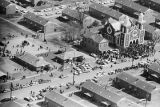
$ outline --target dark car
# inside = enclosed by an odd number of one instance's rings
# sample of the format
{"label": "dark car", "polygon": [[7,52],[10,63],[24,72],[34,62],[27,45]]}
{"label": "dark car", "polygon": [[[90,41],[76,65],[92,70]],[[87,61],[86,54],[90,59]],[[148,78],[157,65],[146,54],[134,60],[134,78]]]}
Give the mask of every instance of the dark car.
{"label": "dark car", "polygon": [[11,98],[5,98],[0,101],[1,102],[6,102],[11,101]]}

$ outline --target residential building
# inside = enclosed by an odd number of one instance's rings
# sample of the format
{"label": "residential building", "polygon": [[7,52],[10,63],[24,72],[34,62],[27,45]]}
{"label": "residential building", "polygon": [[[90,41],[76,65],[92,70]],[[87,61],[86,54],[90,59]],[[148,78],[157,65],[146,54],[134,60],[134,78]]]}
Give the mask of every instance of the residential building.
{"label": "residential building", "polygon": [[83,48],[84,49],[87,51],[93,53],[91,52],[99,54],[105,52],[109,49],[108,45],[108,41],[104,38],[103,39],[102,35],[95,33],[89,32],[91,31],[86,31],[83,36],[83,41],[82,39],[81,45]]}
{"label": "residential building", "polygon": [[57,25],[52,22],[44,18],[34,14],[35,13],[28,12],[25,14],[24,14],[23,18],[24,16],[24,21],[32,26],[34,30],[35,29],[37,31],[41,31],[45,33],[51,33],[55,31],[55,26]]}
{"label": "residential building", "polygon": [[118,7],[122,13],[124,13],[139,20],[144,20],[145,23],[151,23],[155,22],[155,20],[156,12],[151,9],[144,6],[140,5],[139,4],[134,2],[131,0],[116,0],[115,3],[115,7]]}
{"label": "residential building", "polygon": [[154,91],[156,87],[155,86],[150,84],[135,77],[131,75],[124,72],[118,75],[117,76],[114,81],[114,83],[115,87],[119,88],[126,92],[126,93],[131,94],[131,95],[136,97],[140,99],[146,99],[150,101],[151,99],[152,94]]}
{"label": "residential building", "polygon": [[15,14],[16,10],[16,6],[10,2],[6,0],[1,0],[0,3],[0,13],[7,15]]}
{"label": "residential building", "polygon": [[47,105],[47,107],[83,107],[83,106],[68,98],[64,96],[57,92],[53,91],[49,92],[47,92],[45,96],[45,101]]}
{"label": "residential building", "polygon": [[102,103],[108,107],[118,107],[118,103],[122,101],[123,99],[124,98],[118,95],[119,94],[114,93],[111,91],[107,90],[100,86],[90,81],[88,81],[84,83],[81,85],[81,92],[96,100],[98,102]]}
{"label": "residential building", "polygon": [[101,20],[103,19],[107,19],[111,17],[112,18],[116,20],[119,20],[119,17],[123,14],[119,12],[115,10],[114,10],[111,8],[101,5],[101,4],[94,3],[90,5],[89,8],[89,14],[93,17],[97,18]]}
{"label": "residential building", "polygon": [[15,62],[23,66],[24,67],[25,67],[32,71],[39,71],[43,70],[45,66],[49,65],[49,63],[45,61],[42,57],[37,57],[32,55],[28,53],[23,53],[25,54],[15,56],[14,59]]}
{"label": "residential building", "polygon": [[160,12],[160,1],[158,0],[138,0],[140,4],[144,5],[150,8],[159,12]]}

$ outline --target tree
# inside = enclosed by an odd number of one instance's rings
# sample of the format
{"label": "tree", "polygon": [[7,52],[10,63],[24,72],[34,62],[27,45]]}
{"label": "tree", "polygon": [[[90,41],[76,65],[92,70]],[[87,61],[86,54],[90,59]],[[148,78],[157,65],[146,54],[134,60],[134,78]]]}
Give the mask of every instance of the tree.
{"label": "tree", "polygon": [[62,33],[63,33],[62,40],[66,41],[67,42],[72,42],[78,39],[80,39],[80,34],[79,36],[80,32],[80,29],[74,27],[64,24],[62,24],[60,28],[59,28]]}

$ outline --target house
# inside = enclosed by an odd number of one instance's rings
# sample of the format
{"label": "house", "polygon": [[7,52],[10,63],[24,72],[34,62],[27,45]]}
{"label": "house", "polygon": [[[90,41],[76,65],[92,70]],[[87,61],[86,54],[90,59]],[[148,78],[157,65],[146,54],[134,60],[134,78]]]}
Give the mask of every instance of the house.
{"label": "house", "polygon": [[83,48],[84,49],[87,51],[93,53],[91,52],[99,54],[105,52],[109,49],[108,45],[108,41],[104,38],[103,39],[102,35],[95,33],[89,32],[91,31],[86,31],[84,35],[83,34],[83,39],[81,43],[81,45]]}
{"label": "house", "polygon": [[52,10],[52,4],[44,4],[46,5],[37,6],[33,7],[34,11],[43,12],[45,12],[47,10]]}
{"label": "house", "polygon": [[122,90],[129,94],[131,94],[131,95],[136,97],[140,99],[146,99],[150,101],[151,100],[152,92],[154,92],[155,88],[156,88],[155,86],[150,84],[135,77],[131,75],[124,72],[122,73],[121,73],[118,75],[117,76],[114,81],[114,86],[120,89],[124,89]]}
{"label": "house", "polygon": [[151,40],[153,36],[154,35],[157,28],[151,25],[147,24],[143,24],[145,31],[145,40]]}
{"label": "house", "polygon": [[25,54],[15,56],[14,59],[15,62],[23,66],[24,67],[25,67],[32,71],[40,71],[44,69],[44,66],[45,68],[48,64],[49,66],[49,63],[45,61],[42,57],[37,57],[32,55],[28,53],[23,53]]}
{"label": "house", "polygon": [[[31,5],[36,6],[39,1],[42,1],[40,0],[28,0],[33,4]],[[43,1],[45,0],[41,0]]]}
{"label": "house", "polygon": [[148,7],[156,11],[160,12],[160,1],[158,0],[139,0],[139,2],[140,4]]}
{"label": "house", "polygon": [[41,31],[40,30],[45,33],[51,33],[55,31],[55,27],[56,25],[52,22],[44,18],[34,14],[35,13],[28,12],[25,14],[24,14],[23,18],[24,16],[24,21],[32,26],[33,29],[37,31]]}
{"label": "house", "polygon": [[107,90],[96,84],[90,81],[88,81],[84,83],[81,85],[81,91],[82,93],[87,95],[91,98],[96,100],[97,102],[105,104],[107,107],[118,107],[118,103],[122,101],[123,97],[121,97],[121,96],[117,94],[112,92],[112,91]]}
{"label": "house", "polygon": [[45,101],[47,105],[47,107],[83,107],[83,106],[68,98],[64,96],[57,92],[53,91],[49,92],[47,92],[45,96]]}
{"label": "house", "polygon": [[97,3],[94,3],[90,5],[89,8],[89,13],[91,16],[96,18],[100,20],[105,19],[107,19],[111,17],[112,18],[116,20],[119,20],[119,17],[123,14],[115,10],[113,10],[113,9],[102,5]]}
{"label": "house", "polygon": [[0,13],[7,15],[15,14],[16,10],[16,6],[8,1],[6,0],[1,0],[0,5]]}

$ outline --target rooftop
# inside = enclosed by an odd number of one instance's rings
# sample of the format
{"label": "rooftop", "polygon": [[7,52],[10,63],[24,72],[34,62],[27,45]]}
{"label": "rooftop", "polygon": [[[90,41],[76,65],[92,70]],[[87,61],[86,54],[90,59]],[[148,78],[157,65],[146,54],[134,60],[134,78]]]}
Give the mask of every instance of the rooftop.
{"label": "rooftop", "polygon": [[157,29],[155,27],[148,24],[143,24],[143,26],[146,32],[147,31],[148,33],[152,33]]}
{"label": "rooftop", "polygon": [[54,91],[50,91],[52,92],[48,92],[45,96],[46,98],[51,100],[51,101],[55,102],[59,105],[63,106],[64,107],[84,107],[79,104],[75,102],[68,98],[67,98],[64,96]]}
{"label": "rooftop", "polygon": [[47,61],[46,63],[42,57],[37,57],[32,55],[28,53],[25,53],[25,54],[17,56],[15,57],[17,57],[25,62],[30,63],[28,64],[32,65],[36,67],[40,67],[46,65],[47,65]]}
{"label": "rooftop", "polygon": [[116,103],[117,104],[123,97],[120,96],[115,93],[112,92],[108,90],[106,90],[100,86],[90,81],[85,82],[84,85],[83,83],[81,87],[86,89],[96,94],[97,95],[101,96],[101,97],[110,101],[113,103]]}
{"label": "rooftop", "polygon": [[93,33],[89,31],[87,31],[84,35],[85,38],[89,38],[95,42],[97,43],[101,43],[104,39],[107,43],[107,39],[106,41],[102,36],[102,35],[95,33]]}
{"label": "rooftop", "polygon": [[8,75],[6,74],[1,71],[0,72],[0,77],[4,76]]}
{"label": "rooftop", "polygon": [[22,107],[22,106],[15,102],[11,101],[9,102],[5,102],[7,103],[0,104],[0,107]]}
{"label": "rooftop", "polygon": [[115,3],[117,4],[121,4],[119,5],[125,6],[138,12],[144,13],[145,12],[150,8],[148,8],[143,6],[136,3],[131,0],[116,0]]}
{"label": "rooftop", "polygon": [[6,7],[11,4],[9,1],[5,0],[1,0],[0,2],[0,6],[5,8]]}
{"label": "rooftop", "polygon": [[101,5],[97,3],[94,3],[90,5],[89,8],[92,8],[98,11],[103,13],[104,14],[117,20],[119,19],[119,17],[123,14],[119,12],[108,7]]}
{"label": "rooftop", "polygon": [[157,87],[155,86],[150,84],[144,81],[140,80],[137,81],[133,83],[136,87],[137,87],[145,91],[150,93],[151,92]]}
{"label": "rooftop", "polygon": [[116,78],[120,79],[129,83],[132,83],[138,80],[139,79],[127,73],[123,72],[122,73],[118,74]]}
{"label": "rooftop", "polygon": [[69,59],[76,57],[83,56],[81,54],[77,54],[77,51],[73,50],[68,50],[68,51],[58,54],[54,55],[64,60]]}
{"label": "rooftop", "polygon": [[70,8],[66,8],[66,9],[62,11],[62,15],[64,15],[70,17],[79,21],[82,21],[80,20],[84,19],[84,17],[88,16],[82,13],[77,12],[79,11],[68,9]]}
{"label": "rooftop", "polygon": [[46,23],[47,25],[48,20],[43,18],[39,16],[34,14],[35,13],[27,12],[28,13],[24,14],[24,18],[30,19],[31,20],[43,26],[45,26]]}
{"label": "rooftop", "polygon": [[156,62],[152,64],[149,66],[150,71],[151,70],[153,70],[153,71],[158,73],[159,75],[160,73],[160,64]]}
{"label": "rooftop", "polygon": [[52,6],[52,4],[48,4],[39,6],[32,7],[36,10],[40,10],[38,11],[45,9],[51,8]]}
{"label": "rooftop", "polygon": [[153,2],[160,4],[160,0],[150,0]]}

